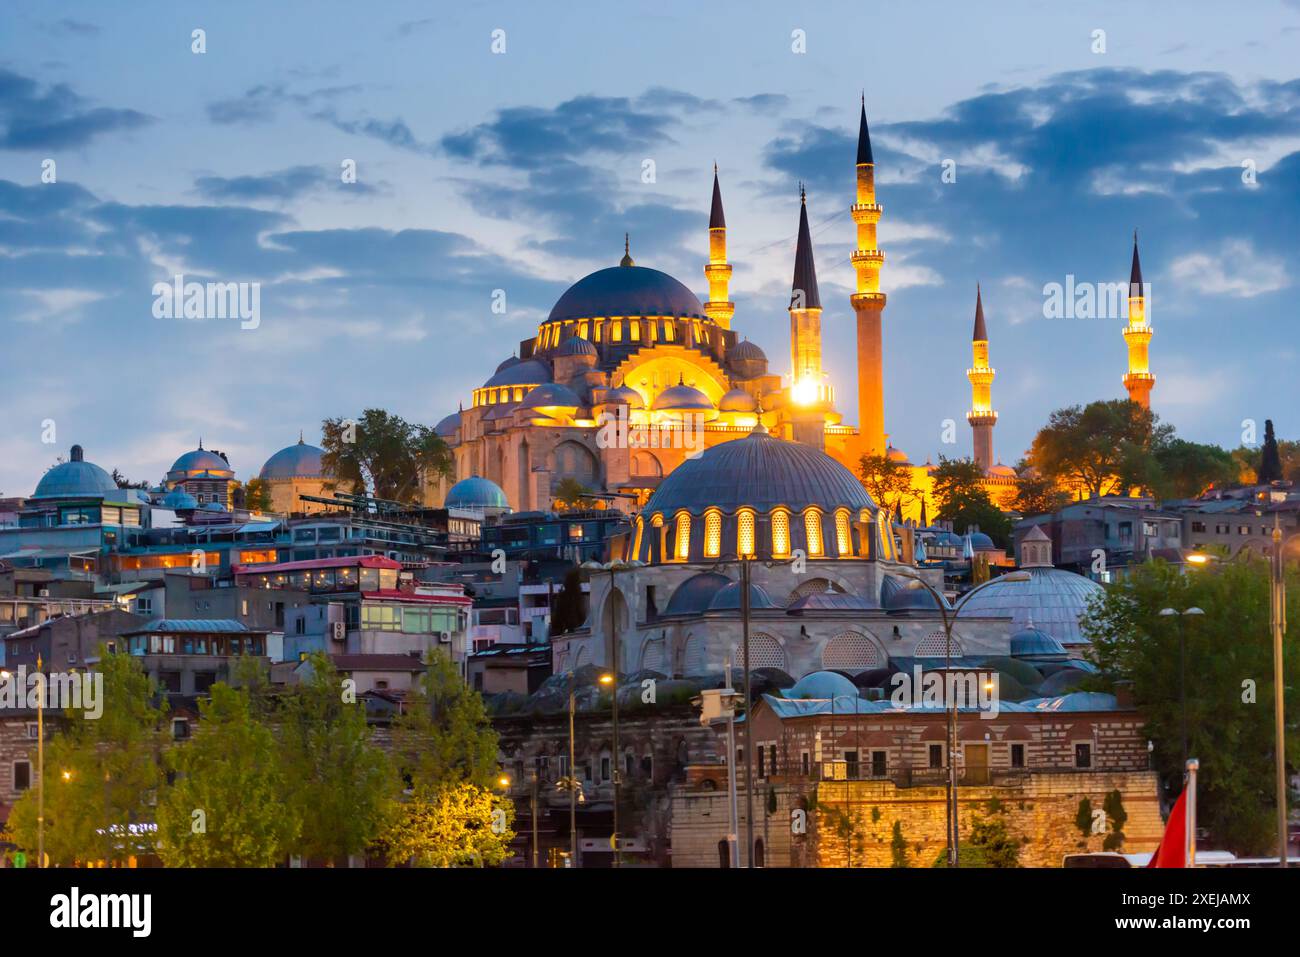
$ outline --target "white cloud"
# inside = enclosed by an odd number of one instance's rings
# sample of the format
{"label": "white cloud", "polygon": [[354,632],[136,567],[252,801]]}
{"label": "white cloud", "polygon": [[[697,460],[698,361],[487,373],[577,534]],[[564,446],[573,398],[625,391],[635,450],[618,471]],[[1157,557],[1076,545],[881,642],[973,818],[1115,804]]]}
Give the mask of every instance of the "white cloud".
{"label": "white cloud", "polygon": [[1217,251],[1210,253],[1193,253],[1175,260],[1170,268],[1171,278],[1192,291],[1210,295],[1226,295],[1241,298],[1249,298],[1283,289],[1290,285],[1285,262],[1280,257],[1264,255],[1256,251],[1252,243],[1244,239],[1228,239],[1221,244]]}

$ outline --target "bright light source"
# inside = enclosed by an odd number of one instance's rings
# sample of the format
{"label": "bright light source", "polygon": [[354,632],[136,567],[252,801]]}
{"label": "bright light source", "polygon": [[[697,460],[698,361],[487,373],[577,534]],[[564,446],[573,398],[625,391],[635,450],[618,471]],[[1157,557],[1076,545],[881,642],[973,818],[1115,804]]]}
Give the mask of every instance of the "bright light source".
{"label": "bright light source", "polygon": [[792,395],[795,402],[800,405],[810,405],[817,401],[818,395],[818,385],[812,378],[804,378],[793,386]]}
{"label": "bright light source", "polygon": [[613,684],[614,680],[614,676],[611,674],[602,674],[599,679],[600,683],[605,685],[609,685]]}
{"label": "bright light source", "polygon": [[1202,565],[1208,563],[1210,560],[1210,556],[1202,553],[1192,553],[1187,556],[1188,562],[1198,565]]}
{"label": "bright light source", "polygon": [[498,780],[498,783],[501,788],[508,788],[511,783],[509,776],[502,774]]}
{"label": "bright light source", "polygon": [[64,781],[70,781],[72,777],[72,772],[69,770],[63,770],[61,776]]}

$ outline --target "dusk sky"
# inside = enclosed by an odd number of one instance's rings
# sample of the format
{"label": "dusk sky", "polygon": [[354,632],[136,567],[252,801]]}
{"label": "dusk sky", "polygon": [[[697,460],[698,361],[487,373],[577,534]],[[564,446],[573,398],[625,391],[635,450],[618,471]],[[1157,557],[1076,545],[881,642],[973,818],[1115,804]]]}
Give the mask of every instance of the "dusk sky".
{"label": "dusk sky", "polygon": [[[859,95],[866,91],[882,217],[886,431],[914,460],[970,454],[969,344],[977,281],[982,284],[991,348],[997,458],[1014,465],[1053,408],[1124,395],[1122,319],[1044,319],[1045,283],[1126,281],[1135,227],[1151,292],[1153,410],[1186,438],[1237,447],[1244,419],[1274,419],[1280,438],[1300,438],[1296,288],[1300,254],[1300,3],[807,3],[483,3],[9,3],[0,9],[0,495],[29,495],[45,469],[75,442],[100,466],[157,484],[173,459],[198,443],[225,451],[241,480],[300,434],[319,443],[319,421],[377,406],[430,426],[455,409],[528,337],[569,283],[620,258],[626,231],[637,263],[670,272],[703,298],[712,163],[720,165],[738,331],[764,347],[774,372],[789,372],[789,300],[800,181],[806,183],[820,285],[827,367],[847,422],[856,420],[850,217]],[[154,318],[153,286],[180,273],[195,281],[261,283],[261,323]],[[943,420],[958,421],[957,445],[942,444]],[[193,30],[206,31],[206,53],[191,52]],[[506,291],[507,314],[492,313],[495,289]],[[357,183],[340,181],[344,161],[355,160]],[[43,161],[54,160],[57,182],[42,183]],[[54,420],[57,441],[43,444],[43,421]],[[492,53],[493,30],[504,30],[505,53]],[[794,30],[805,32],[806,53],[792,52]],[[955,161],[956,182],[942,182],[944,160]]]}

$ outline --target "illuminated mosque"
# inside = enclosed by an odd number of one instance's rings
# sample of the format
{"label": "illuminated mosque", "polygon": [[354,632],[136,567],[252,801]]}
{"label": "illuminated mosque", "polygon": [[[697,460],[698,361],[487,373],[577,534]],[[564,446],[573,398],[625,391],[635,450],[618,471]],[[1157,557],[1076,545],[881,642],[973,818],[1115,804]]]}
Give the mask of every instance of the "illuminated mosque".
{"label": "illuminated mosque", "polygon": [[[663,272],[636,264],[626,245],[621,263],[581,278],[560,297],[534,337],[523,342],[472,395],[472,404],[444,418],[435,429],[454,452],[455,475],[431,481],[425,493],[429,504],[443,504],[454,483],[474,477],[496,483],[514,511],[549,510],[561,482],[569,479],[625,512],[636,512],[682,462],[713,446],[745,437],[760,422],[768,434],[824,451],[856,475],[863,455],[886,456],[913,471],[913,487],[921,492],[905,511],[907,520],[921,517],[931,486],[930,463],[912,464],[905,453],[889,445],[885,428],[882,319],[887,299],[879,286],[884,254],[877,245],[877,226],[883,213],[875,189],[875,166],[864,103],[861,114],[855,166],[856,196],[851,208],[857,244],[851,255],[857,287],[849,299],[857,320],[857,428],[846,424],[823,368],[820,299],[805,196],[802,189],[790,304],[790,356],[777,363],[731,327],[736,305],[730,300],[726,218],[716,166],[709,222],[708,297],[703,303],[683,283]],[[994,458],[993,431],[997,421],[990,394],[994,377],[981,295],[977,289],[972,345],[970,425],[974,460],[984,469],[986,487],[996,503],[1007,508],[1016,490],[1016,471]],[[1130,368],[1123,381],[1134,399],[1147,405],[1153,378],[1146,365],[1150,328],[1146,322],[1135,236],[1133,278],[1138,284],[1125,334]]]}

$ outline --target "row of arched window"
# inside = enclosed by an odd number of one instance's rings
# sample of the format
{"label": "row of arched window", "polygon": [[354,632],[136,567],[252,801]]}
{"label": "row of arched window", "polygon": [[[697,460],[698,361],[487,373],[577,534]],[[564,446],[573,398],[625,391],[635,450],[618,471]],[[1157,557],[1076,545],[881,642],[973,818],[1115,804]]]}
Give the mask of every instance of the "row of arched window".
{"label": "row of arched window", "polygon": [[[649,562],[685,562],[696,558],[711,559],[733,554],[740,558],[770,557],[778,559],[790,558],[797,547],[809,558],[837,558],[870,557],[874,545],[876,556],[888,560],[897,560],[897,551],[892,530],[887,523],[877,523],[868,509],[862,509],[855,520],[849,508],[840,508],[829,513],[811,505],[799,513],[780,506],[761,517],[753,508],[742,508],[735,513],[733,528],[724,528],[727,517],[719,508],[709,508],[699,518],[683,508],[669,517],[657,512],[649,518],[650,535],[647,540],[645,515],[636,519],[633,555]],[[700,536],[699,544],[693,544],[696,533]]]}
{"label": "row of arched window", "polygon": [[681,340],[687,345],[710,345],[714,327],[709,321],[691,318],[662,317],[658,318],[604,318],[558,321],[543,326],[539,332],[537,348],[542,351],[557,347],[572,335],[596,343],[644,342],[653,343],[660,341],[670,343]]}

